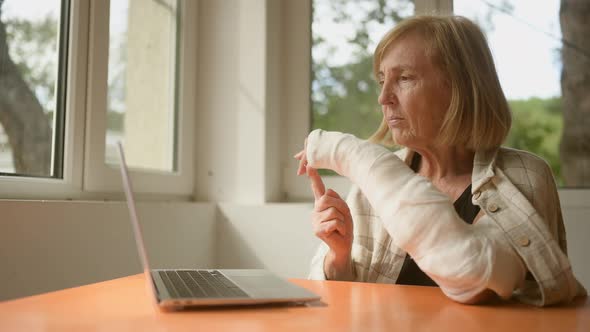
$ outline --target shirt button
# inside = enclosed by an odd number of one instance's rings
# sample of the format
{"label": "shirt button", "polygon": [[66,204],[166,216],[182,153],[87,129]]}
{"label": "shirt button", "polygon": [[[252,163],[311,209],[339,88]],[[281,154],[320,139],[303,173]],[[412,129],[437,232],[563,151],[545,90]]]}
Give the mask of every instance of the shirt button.
{"label": "shirt button", "polygon": [[493,212],[497,212],[499,209],[499,208],[495,203],[491,203],[488,207],[488,210],[493,213]]}
{"label": "shirt button", "polygon": [[477,200],[481,196],[481,192],[480,191],[476,191],[473,195],[473,199]]}
{"label": "shirt button", "polygon": [[521,236],[517,241],[520,246],[525,247],[529,246],[530,244],[530,239],[526,236]]}

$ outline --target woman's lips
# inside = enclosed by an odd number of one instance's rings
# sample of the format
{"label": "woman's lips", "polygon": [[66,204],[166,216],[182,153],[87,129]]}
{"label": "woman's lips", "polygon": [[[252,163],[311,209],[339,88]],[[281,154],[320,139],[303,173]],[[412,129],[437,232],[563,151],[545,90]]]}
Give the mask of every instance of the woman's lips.
{"label": "woman's lips", "polygon": [[390,128],[399,126],[399,125],[404,119],[400,117],[392,117],[388,118],[388,124]]}

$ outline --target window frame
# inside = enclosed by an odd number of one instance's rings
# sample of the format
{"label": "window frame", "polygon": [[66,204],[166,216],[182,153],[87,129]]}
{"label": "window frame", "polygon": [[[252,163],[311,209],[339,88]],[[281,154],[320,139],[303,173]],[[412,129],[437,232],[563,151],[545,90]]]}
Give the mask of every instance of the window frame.
{"label": "window frame", "polygon": [[[104,162],[104,151],[106,110],[106,65],[108,58],[97,61],[99,48],[106,45],[107,50],[100,52],[100,56],[108,55],[108,33],[110,1],[70,0],[68,47],[67,54],[66,84],[62,178],[14,176],[0,176],[0,199],[29,199],[106,200],[123,198],[121,181],[118,167],[106,166]],[[177,100],[178,114],[177,173],[130,171],[134,184],[134,189],[140,200],[159,200],[163,199],[188,200],[193,194],[193,156],[194,144],[193,140],[196,79],[196,22],[198,4],[193,1],[180,0],[180,29],[178,67],[183,69],[178,73]],[[102,108],[98,99],[103,94]],[[105,87],[99,88],[101,78]]]}
{"label": "window frame", "polygon": [[85,22],[88,15],[88,1],[70,1],[69,5],[70,9],[68,17],[69,27],[66,73],[65,110],[64,123],[62,178],[14,176],[7,175],[0,176],[0,197],[29,199],[42,198],[64,198],[73,196],[81,192],[81,169],[73,166],[82,164],[83,148],[82,144],[84,125],[84,112],[75,112],[76,109],[84,109],[86,78],[87,31]]}
{"label": "window frame", "polygon": [[[88,73],[88,90],[86,144],[84,179],[84,190],[94,192],[118,191],[122,187],[118,165],[106,165],[105,160],[105,149],[106,117],[109,37],[109,15],[110,1],[91,1],[89,32],[90,47]],[[193,191],[193,159],[192,148],[194,119],[192,110],[194,103],[191,91],[195,87],[188,82],[194,75],[194,60],[196,56],[193,45],[194,38],[189,38],[192,34],[185,33],[187,26],[192,20],[188,16],[193,8],[192,1],[179,1],[179,27],[177,68],[183,68],[177,74],[177,119],[176,123],[177,137],[177,170],[173,172],[149,171],[130,168],[130,174],[134,181],[134,190],[140,193],[173,194],[190,195]]]}

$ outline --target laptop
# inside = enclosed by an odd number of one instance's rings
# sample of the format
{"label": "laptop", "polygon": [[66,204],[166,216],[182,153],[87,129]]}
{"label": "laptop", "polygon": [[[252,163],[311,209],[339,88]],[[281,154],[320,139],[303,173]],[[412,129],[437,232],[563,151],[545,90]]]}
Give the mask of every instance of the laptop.
{"label": "laptop", "polygon": [[188,307],[211,306],[264,304],[273,303],[303,303],[320,299],[317,295],[303,288],[286,281],[265,270],[255,269],[150,269],[141,229],[138,219],[134,197],[122,146],[119,141],[118,146],[120,161],[120,169],[135,239],[149,293],[157,306],[164,310],[180,310]]}

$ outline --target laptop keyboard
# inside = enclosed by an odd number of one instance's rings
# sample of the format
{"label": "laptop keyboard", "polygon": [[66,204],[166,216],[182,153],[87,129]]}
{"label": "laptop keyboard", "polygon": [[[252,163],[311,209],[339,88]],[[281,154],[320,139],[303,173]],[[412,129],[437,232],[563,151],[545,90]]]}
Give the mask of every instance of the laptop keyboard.
{"label": "laptop keyboard", "polygon": [[249,297],[245,292],[240,289],[237,285],[225,277],[218,271],[214,270],[210,271],[206,270],[177,270],[173,271],[159,271],[159,274],[163,281],[171,296],[175,298],[226,298]]}

